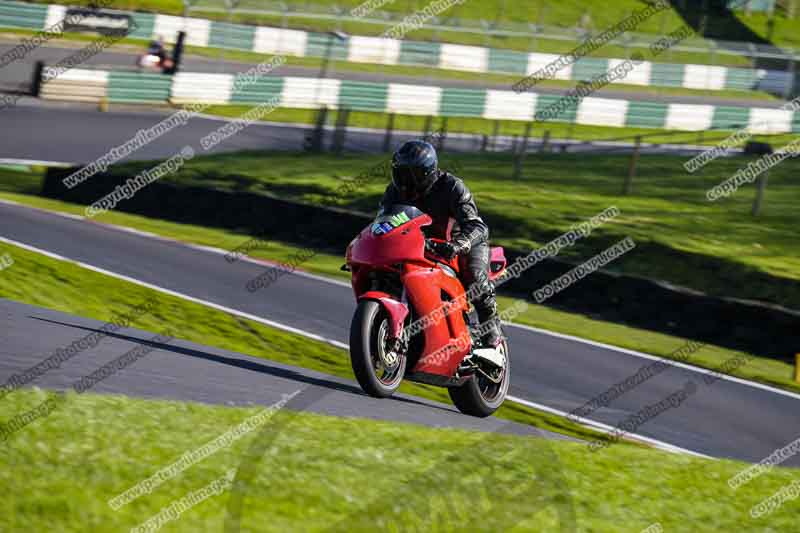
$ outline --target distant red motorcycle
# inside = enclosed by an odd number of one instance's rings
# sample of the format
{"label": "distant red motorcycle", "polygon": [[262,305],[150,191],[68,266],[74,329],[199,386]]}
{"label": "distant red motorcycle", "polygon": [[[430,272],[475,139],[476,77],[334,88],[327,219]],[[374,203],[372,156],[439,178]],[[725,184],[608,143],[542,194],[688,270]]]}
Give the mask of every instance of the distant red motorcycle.
{"label": "distant red motorcycle", "polygon": [[[490,416],[503,403],[509,387],[510,371],[507,342],[503,341],[498,348],[475,348],[478,325],[458,276],[458,260],[447,261],[435,253],[435,239],[426,239],[422,228],[432,223],[431,217],[413,206],[398,204],[385,211],[347,246],[345,270],[352,272],[352,284],[358,303],[351,325],[350,336],[350,352],[352,367],[359,384],[367,394],[377,397],[389,397],[396,391],[403,379],[446,387],[454,404],[462,413],[482,417]],[[490,279],[495,280],[504,272],[507,263],[501,247],[491,249]]]}

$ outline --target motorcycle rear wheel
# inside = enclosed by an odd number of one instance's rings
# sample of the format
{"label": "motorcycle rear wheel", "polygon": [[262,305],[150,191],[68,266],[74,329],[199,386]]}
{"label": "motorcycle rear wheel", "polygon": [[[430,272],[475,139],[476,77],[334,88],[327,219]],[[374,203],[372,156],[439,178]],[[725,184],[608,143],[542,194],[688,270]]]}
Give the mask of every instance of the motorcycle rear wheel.
{"label": "motorcycle rear wheel", "polygon": [[504,402],[508,391],[510,380],[510,361],[507,343],[504,340],[500,347],[505,353],[505,365],[500,378],[500,383],[494,383],[486,377],[477,373],[460,387],[448,387],[448,392],[452,401],[461,412],[470,416],[483,417],[491,416]]}
{"label": "motorcycle rear wheel", "polygon": [[[389,316],[378,302],[370,300],[363,300],[358,305],[351,323],[350,336],[350,350],[351,364],[358,383],[366,393],[373,397],[384,398],[391,396],[398,388],[405,374],[406,354],[389,352],[387,345],[389,326]],[[391,365],[386,364],[386,359],[393,360]]]}

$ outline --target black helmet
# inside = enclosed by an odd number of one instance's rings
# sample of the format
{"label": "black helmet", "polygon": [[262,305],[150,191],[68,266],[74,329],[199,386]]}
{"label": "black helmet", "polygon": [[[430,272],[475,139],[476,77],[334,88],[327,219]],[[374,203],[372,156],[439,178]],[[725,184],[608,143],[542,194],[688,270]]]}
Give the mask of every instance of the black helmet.
{"label": "black helmet", "polygon": [[401,199],[412,200],[424,195],[432,186],[437,178],[438,159],[435,148],[429,143],[421,140],[412,140],[402,144],[393,155],[392,164],[392,181],[399,192]]}

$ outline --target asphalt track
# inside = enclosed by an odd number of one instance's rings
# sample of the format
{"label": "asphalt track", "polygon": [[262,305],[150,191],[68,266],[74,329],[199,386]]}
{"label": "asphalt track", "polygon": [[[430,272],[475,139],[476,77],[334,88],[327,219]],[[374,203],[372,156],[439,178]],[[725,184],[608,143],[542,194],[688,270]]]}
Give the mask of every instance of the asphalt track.
{"label": "asphalt track", "polygon": [[[540,436],[552,439],[567,439],[561,435],[495,418],[481,419],[461,415],[451,406],[402,394],[388,402],[366,396],[354,382],[309,370],[255,357],[179,340],[181,332],[149,332],[128,328],[110,334],[93,348],[80,352],[57,368],[47,372],[31,384],[44,388],[66,390],[74,383],[139,345],[156,348],[134,364],[112,375],[92,388],[92,392],[229,405],[275,405],[283,396],[298,392],[318,399],[304,410],[328,415],[389,420],[433,426]],[[5,383],[11,376],[34,366],[59,349],[100,330],[101,322],[7,300],[0,298],[0,319],[4,325],[0,337],[0,383]],[[150,342],[157,334],[177,337],[166,343]]]}
{"label": "asphalt track", "polygon": [[[370,82],[389,82],[460,88],[483,88],[503,90],[510,90],[509,82],[492,82],[479,78],[480,74],[471,80],[448,79],[448,70],[440,70],[440,77],[399,75],[380,72],[369,72],[354,70],[335,70],[335,62],[330,62],[327,77]],[[47,64],[54,64],[74,53],[76,49],[84,47],[89,43],[73,42],[63,42],[56,46],[42,46],[28,53],[23,59],[10,64],[0,70],[0,89],[16,88],[30,83],[34,62],[43,61]],[[779,100],[759,100],[709,95],[683,95],[649,94],[638,91],[623,91],[612,88],[599,89],[595,94],[603,97],[652,102],[720,105],[751,106],[757,103],[758,107],[779,108],[783,102]],[[121,69],[135,69],[137,58],[144,50],[126,45],[122,48],[108,49],[86,60],[84,64],[91,67],[107,67]],[[253,63],[222,60],[199,56],[185,55],[182,70],[187,72],[234,73],[243,72],[252,67]],[[290,56],[286,64],[270,75],[281,76],[317,77],[320,69],[315,67],[294,66]],[[561,95],[567,92],[571,87],[561,88],[536,87],[535,92],[540,94]],[[20,41],[6,39],[5,43],[0,43],[0,56]]]}
{"label": "asphalt track", "polygon": [[[86,164],[105,154],[111,148],[122,144],[134,137],[138,130],[150,128],[175,111],[122,108],[100,113],[94,106],[69,103],[44,102],[24,97],[17,105],[0,111],[0,159],[13,159]],[[218,153],[245,150],[302,151],[306,135],[311,131],[309,126],[264,122],[250,125],[239,133],[216,146],[207,153]],[[200,138],[223,125],[223,119],[199,115],[121,160],[156,160],[169,158],[187,144],[197,145]],[[356,153],[379,153],[383,151],[385,131],[360,128],[348,128],[344,151]],[[630,151],[633,145],[625,142],[583,143],[572,141],[552,140],[551,147],[568,143],[570,152],[602,153],[618,153]],[[479,153],[482,138],[475,135],[449,133],[446,138],[445,150],[450,152]],[[708,148],[682,145],[642,145],[642,153],[666,153],[688,157]],[[490,150],[499,152],[511,150],[512,138],[500,137]],[[395,144],[407,138],[418,136],[418,132],[395,131],[391,140]],[[541,143],[541,139],[532,139],[528,148],[529,152],[536,152]],[[325,142],[328,147],[333,137],[329,127]]]}
{"label": "asphalt track", "polygon": [[[250,294],[244,284],[264,271],[264,265],[249,261],[228,264],[218,251],[193,247],[87,221],[4,203],[0,205],[0,237],[43,250],[119,275],[237,312],[308,332],[342,346],[345,342],[354,305],[352,293],[348,285],[301,273],[285,275],[267,289]],[[797,438],[800,433],[800,396],[734,379],[723,379],[707,386],[702,378],[705,371],[686,366],[672,366],[588,416],[591,420],[612,426],[685,387],[688,380],[697,384],[697,392],[680,404],[641,424],[636,434],[705,455],[757,462]],[[647,356],[528,328],[508,327],[513,368],[511,394],[517,400],[557,412],[568,412],[652,362]],[[153,368],[150,374],[130,374],[120,391],[128,394],[163,395],[208,401],[255,400],[249,395],[271,386],[265,372],[254,372],[246,376],[223,365],[208,367],[185,355],[171,355],[173,368]],[[4,317],[18,326],[6,328],[0,375],[6,376],[40,360],[65,341],[81,335],[72,325],[28,321],[15,307],[3,303]],[[373,409],[388,409],[384,413],[395,419],[394,408],[411,409],[405,402],[377,402],[354,393],[341,397],[346,404],[338,414],[377,416]],[[447,425],[453,411],[425,407],[429,423]],[[800,467],[800,457],[794,456],[783,464]],[[214,390],[237,390],[232,399]],[[70,317],[64,323],[77,324],[82,320]],[[162,359],[150,356],[149,365]]]}

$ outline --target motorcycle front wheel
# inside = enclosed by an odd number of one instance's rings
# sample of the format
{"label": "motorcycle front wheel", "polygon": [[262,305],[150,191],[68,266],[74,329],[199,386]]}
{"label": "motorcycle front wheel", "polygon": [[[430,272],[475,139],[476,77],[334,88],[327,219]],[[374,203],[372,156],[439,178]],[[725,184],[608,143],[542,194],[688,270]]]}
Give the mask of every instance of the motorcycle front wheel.
{"label": "motorcycle front wheel", "polygon": [[351,323],[350,336],[350,350],[351,364],[357,380],[364,392],[374,397],[385,398],[391,396],[398,388],[404,376],[406,364],[406,354],[395,352],[389,349],[389,316],[378,302],[370,300],[362,300],[358,305]]}
{"label": "motorcycle front wheel", "polygon": [[505,354],[505,367],[501,369],[487,369],[483,372],[479,371],[471,378],[459,387],[449,387],[448,392],[455,406],[464,414],[479,417],[487,417],[493,414],[502,404],[506,397],[510,381],[510,361],[507,342],[504,340],[498,348]]}

